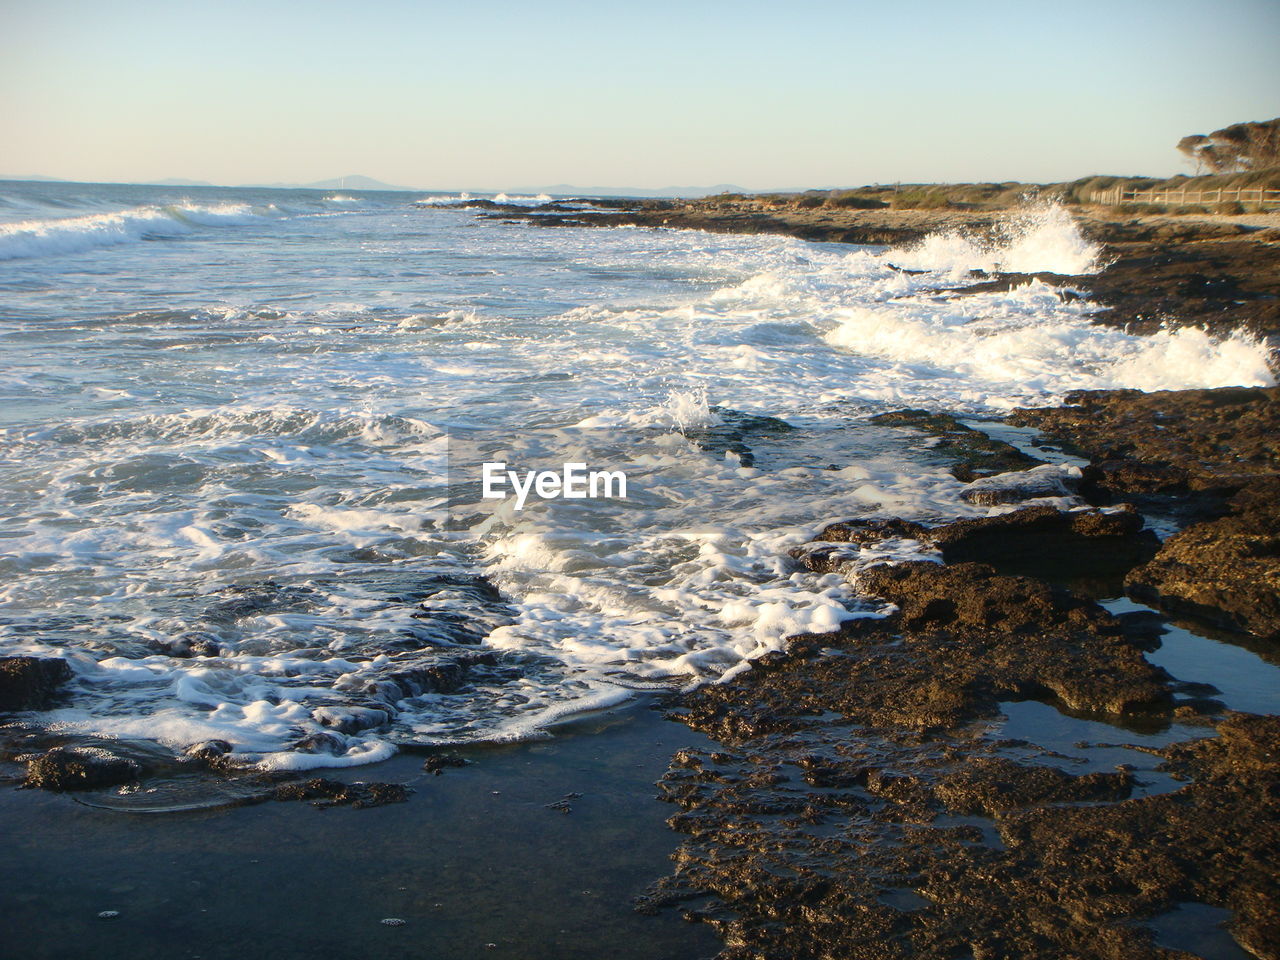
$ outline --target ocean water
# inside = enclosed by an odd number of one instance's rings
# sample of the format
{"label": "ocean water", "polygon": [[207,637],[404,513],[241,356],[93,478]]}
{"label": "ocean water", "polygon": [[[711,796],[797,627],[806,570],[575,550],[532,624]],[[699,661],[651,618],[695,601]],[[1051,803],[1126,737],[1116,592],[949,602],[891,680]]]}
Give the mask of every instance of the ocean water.
{"label": "ocean water", "polygon": [[[956,296],[972,268],[1077,273],[1097,268],[1098,255],[1061,207],[1028,208],[990,245],[944,234],[903,250],[669,230],[546,228],[485,218],[418,194],[3,183],[0,201],[0,652],[66,656],[75,671],[66,701],[31,720],[67,736],[142,741],[176,753],[198,740],[226,739],[244,766],[277,769],[349,766],[385,759],[404,745],[522,739],[569,715],[621,702],[642,689],[718,681],[796,633],[878,613],[840,579],[801,572],[786,554],[834,518],[895,515],[927,520],[979,514],[920,435],[867,422],[878,411],[919,406],[979,419],[1090,387],[1152,389],[1271,384],[1264,347],[1240,336],[1218,342],[1193,328],[1141,338],[1088,322],[1096,306],[1039,281],[1001,293]],[[626,500],[562,500],[476,513],[461,447],[546,467],[568,451],[626,469]]]}

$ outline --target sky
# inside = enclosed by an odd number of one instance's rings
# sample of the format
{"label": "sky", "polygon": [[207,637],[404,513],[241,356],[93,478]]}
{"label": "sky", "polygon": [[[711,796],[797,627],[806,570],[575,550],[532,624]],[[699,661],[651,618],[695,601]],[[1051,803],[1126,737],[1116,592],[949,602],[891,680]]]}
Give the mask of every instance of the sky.
{"label": "sky", "polygon": [[423,189],[505,189],[556,184],[653,188],[730,183],[757,190],[905,182],[992,180],[1057,181],[1098,173],[1160,175],[1190,171],[1173,147],[1183,135],[1280,115],[1280,0],[1015,2],[767,2],[503,0],[313,2],[0,0],[0,175],[44,175],[77,180],[142,182],[175,176],[226,184],[311,181],[355,173]]}

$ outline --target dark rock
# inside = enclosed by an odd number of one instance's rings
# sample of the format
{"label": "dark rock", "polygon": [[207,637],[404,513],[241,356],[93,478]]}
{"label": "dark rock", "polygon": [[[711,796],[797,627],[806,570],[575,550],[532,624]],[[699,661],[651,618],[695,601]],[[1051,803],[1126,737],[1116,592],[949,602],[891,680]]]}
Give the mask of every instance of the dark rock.
{"label": "dark rock", "polygon": [[[312,717],[324,726],[332,728],[343,734],[351,735],[366,729],[378,727],[390,722],[391,714],[388,709],[357,706],[340,706],[333,705],[318,707],[312,711]],[[395,698],[402,699],[403,693]],[[399,691],[399,687],[394,688]]]}
{"label": "dark rock", "polygon": [[183,634],[175,638],[157,643],[156,647],[167,655],[178,658],[199,657],[221,657],[223,645],[219,638],[213,634],[201,631],[196,631]]}
{"label": "dark rock", "polygon": [[861,546],[874,544],[889,539],[907,539],[924,540],[929,532],[926,527],[917,523],[896,518],[884,520],[857,519],[831,524],[824,528],[815,540],[825,542],[849,543]]}
{"label": "dark rock", "polygon": [[192,744],[185,748],[183,752],[185,756],[194,759],[208,761],[221,758],[232,752],[233,747],[227,740],[213,739]]}
{"label": "dark rock", "polygon": [[989,506],[1017,503],[1039,498],[1071,496],[1078,485],[1058,471],[1042,471],[1030,470],[978,478],[968,484],[960,494],[962,500],[976,505]]}
{"label": "dark rock", "polygon": [[346,749],[346,744],[341,738],[333,734],[323,733],[315,733],[304,737],[295,742],[290,748],[294,751],[313,754],[322,753],[333,755],[338,755],[344,753]]}
{"label": "dark rock", "polygon": [[310,801],[316,807],[328,807],[342,805],[349,805],[357,809],[374,807],[407,801],[410,792],[408,788],[400,784],[384,783],[346,783],[324,778],[313,778],[307,780],[278,785],[273,792],[272,798],[279,801]]}
{"label": "dark rock", "polygon": [[1124,586],[1133,597],[1176,613],[1203,619],[1216,625],[1272,638],[1280,636],[1280,507],[1280,388],[1226,388],[1142,394],[1132,390],[1069,394],[1069,406],[1052,410],[1019,411],[1011,420],[1041,428],[1051,439],[1068,443],[1095,459],[1086,479],[1106,496],[1133,500],[1149,510],[1167,502],[1169,514],[1187,527],[1167,540],[1150,560],[1128,572]]}
{"label": "dark rock", "polygon": [[443,773],[444,769],[452,767],[462,767],[468,765],[469,761],[455,754],[437,754],[428,757],[423,764],[423,770],[438,776]]}
{"label": "dark rock", "polygon": [[957,521],[928,530],[927,539],[939,548],[947,562],[979,561],[989,563],[1003,571],[1025,573],[1055,581],[1110,572],[1120,575],[1154,555],[1160,543],[1153,533],[1143,530],[1143,520],[1132,507],[1062,511],[1048,505],[1026,507],[993,517]]}
{"label": "dark rock", "polygon": [[1135,598],[1178,614],[1191,615],[1229,629],[1246,631],[1271,639],[1280,639],[1280,478],[1255,482],[1231,500],[1232,515],[1194,525],[1168,539],[1150,562],[1129,572],[1125,582],[1128,592]]}
{"label": "dark rock", "polygon": [[56,792],[98,789],[136,781],[142,772],[140,765],[131,759],[120,757],[99,749],[87,750],[57,748],[29,761],[24,786],[51,790]]}
{"label": "dark rock", "polygon": [[10,712],[47,709],[60,686],[72,675],[68,662],[60,658],[42,658],[30,656],[0,657],[0,711]]}

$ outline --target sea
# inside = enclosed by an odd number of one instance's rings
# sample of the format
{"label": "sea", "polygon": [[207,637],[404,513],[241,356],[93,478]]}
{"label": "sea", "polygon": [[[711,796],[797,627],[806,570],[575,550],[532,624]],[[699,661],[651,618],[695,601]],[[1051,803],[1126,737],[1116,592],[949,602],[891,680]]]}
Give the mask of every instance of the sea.
{"label": "sea", "polygon": [[[933,522],[1009,508],[971,505],[931,436],[872,418],[906,408],[950,413],[983,430],[1014,407],[1058,404],[1073,389],[1157,389],[1273,384],[1265,346],[1242,334],[1220,339],[1186,326],[1143,337],[1091,322],[1099,307],[1067,285],[1031,280],[1000,292],[963,292],[995,271],[1073,275],[1099,270],[1101,256],[1062,206],[1029,204],[987,242],[945,231],[899,249],[671,229],[546,227],[493,210],[459,208],[460,195],[0,181],[0,654],[65,657],[74,673],[56,707],[26,719],[62,741],[135,743],[176,757],[198,742],[225,741],[232,764],[259,771],[349,767],[385,760],[402,749],[540,738],[557,724],[659,690],[724,681],[791,635],[885,612],[839,576],[808,573],[789,554],[835,519],[896,516]],[[481,461],[552,472],[570,461],[625,473],[626,497],[540,498],[525,506],[477,495]],[[1055,502],[1069,506],[1074,463],[1066,455],[1040,469],[1063,481]],[[898,541],[863,559],[928,554],[921,545]],[[551,198],[483,196],[533,209]]]}

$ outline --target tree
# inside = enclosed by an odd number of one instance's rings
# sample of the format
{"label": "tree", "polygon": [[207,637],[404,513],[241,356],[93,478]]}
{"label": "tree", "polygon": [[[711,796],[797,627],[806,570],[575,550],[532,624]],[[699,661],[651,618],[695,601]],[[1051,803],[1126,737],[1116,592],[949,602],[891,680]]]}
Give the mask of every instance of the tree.
{"label": "tree", "polygon": [[1196,163],[1197,174],[1203,169],[1216,173],[1263,169],[1280,164],[1280,117],[1269,121],[1236,123],[1207,135],[1197,134],[1184,137],[1176,144],[1179,151]]}

